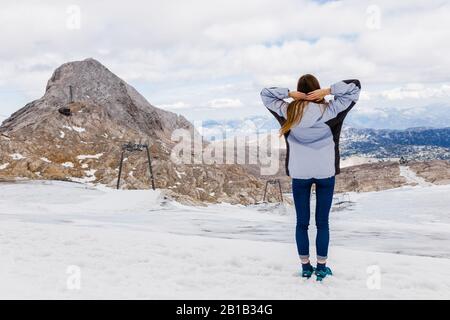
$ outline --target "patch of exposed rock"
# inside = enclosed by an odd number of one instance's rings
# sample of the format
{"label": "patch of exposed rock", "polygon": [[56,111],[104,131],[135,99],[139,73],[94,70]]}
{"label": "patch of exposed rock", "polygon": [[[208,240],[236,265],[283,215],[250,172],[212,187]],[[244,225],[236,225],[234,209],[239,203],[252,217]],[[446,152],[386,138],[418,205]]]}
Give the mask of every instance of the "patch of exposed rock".
{"label": "patch of exposed rock", "polygon": [[424,179],[428,182],[439,185],[450,184],[450,161],[440,160],[432,160],[434,161],[418,162],[420,161],[410,162],[408,165],[412,171],[413,171],[420,177]]}
{"label": "patch of exposed rock", "polygon": [[407,184],[405,177],[400,176],[400,171],[398,162],[379,162],[377,163],[369,163],[343,168],[341,169],[341,173],[337,176],[336,183],[336,192],[344,192],[353,191],[358,192],[379,191],[387,189],[396,188]]}

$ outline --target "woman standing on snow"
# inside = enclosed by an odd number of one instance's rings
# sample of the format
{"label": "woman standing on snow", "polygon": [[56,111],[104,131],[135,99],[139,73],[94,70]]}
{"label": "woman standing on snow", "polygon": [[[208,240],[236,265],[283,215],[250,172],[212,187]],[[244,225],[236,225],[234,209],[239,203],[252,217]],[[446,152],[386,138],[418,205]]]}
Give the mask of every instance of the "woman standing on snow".
{"label": "woman standing on snow", "polygon": [[[261,97],[264,104],[281,124],[280,134],[285,136],[287,149],[286,162],[286,174],[292,177],[292,190],[297,215],[296,234],[296,240],[298,252],[302,265],[302,277],[310,278],[314,272],[320,282],[326,275],[332,275],[331,269],[325,265],[328,256],[329,234],[329,214],[331,207],[335,182],[335,175],[340,173],[339,138],[343,121],[347,114],[358,100],[361,87],[359,80],[345,80],[334,84],[327,88],[321,89],[319,82],[313,75],[307,74],[300,77],[297,86],[297,91],[290,91],[286,88],[264,88],[261,92]],[[312,267],[309,257],[309,244],[308,231],[310,216],[310,197],[312,184],[315,184],[316,194],[316,209],[315,216],[317,231],[316,241],[317,267]],[[334,99],[328,102],[323,99],[328,95],[333,95]],[[295,99],[289,103],[284,100],[288,98]]]}

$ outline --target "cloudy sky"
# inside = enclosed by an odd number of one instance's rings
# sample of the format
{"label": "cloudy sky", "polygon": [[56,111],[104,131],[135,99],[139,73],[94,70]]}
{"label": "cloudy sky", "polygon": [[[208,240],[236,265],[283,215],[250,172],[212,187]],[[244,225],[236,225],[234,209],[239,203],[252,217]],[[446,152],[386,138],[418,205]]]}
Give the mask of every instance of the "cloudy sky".
{"label": "cloudy sky", "polygon": [[13,1],[2,0],[0,19],[0,115],[6,116],[29,102],[42,96],[48,79],[56,67],[65,62],[93,57],[136,88],[154,105],[182,114],[193,120],[211,118],[217,119],[242,117],[264,113],[258,94],[263,86],[284,86],[294,89],[299,75],[306,73],[314,73],[324,86],[345,78],[359,78],[364,89],[358,111],[370,113],[379,108],[421,107],[448,103],[450,96],[450,1],[442,0],[365,1],[241,0],[132,0],[126,1],[96,0]]}

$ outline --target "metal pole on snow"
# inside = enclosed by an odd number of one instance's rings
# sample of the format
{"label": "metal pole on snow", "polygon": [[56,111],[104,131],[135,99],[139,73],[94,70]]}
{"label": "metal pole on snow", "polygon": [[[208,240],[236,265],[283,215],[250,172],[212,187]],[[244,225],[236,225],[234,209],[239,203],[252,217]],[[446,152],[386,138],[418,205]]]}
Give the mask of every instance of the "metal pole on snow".
{"label": "metal pole on snow", "polygon": [[123,150],[121,154],[120,164],[119,167],[119,171],[117,185],[117,189],[119,189],[121,176],[123,164],[124,154],[125,151]]}
{"label": "metal pole on snow", "polygon": [[151,158],[149,148],[147,145],[145,146],[147,153],[148,161],[150,176],[151,181],[152,189],[155,190],[155,185],[153,173],[152,166]]}
{"label": "metal pole on snow", "polygon": [[151,157],[151,156],[148,144],[145,144],[128,142],[128,143],[123,145],[122,148],[121,158],[120,160],[118,178],[117,185],[117,189],[121,188],[120,187],[120,183],[123,166],[125,152],[141,152],[145,149],[146,151],[148,163],[150,178],[151,186],[154,191],[156,189],[155,184],[152,166]]}
{"label": "metal pole on snow", "polygon": [[281,186],[281,183],[279,179],[274,179],[276,180],[267,180],[266,183],[264,192],[263,201],[264,202],[266,201],[268,185],[270,184],[273,185],[278,184],[278,187],[280,195],[280,202],[284,202],[283,197]]}

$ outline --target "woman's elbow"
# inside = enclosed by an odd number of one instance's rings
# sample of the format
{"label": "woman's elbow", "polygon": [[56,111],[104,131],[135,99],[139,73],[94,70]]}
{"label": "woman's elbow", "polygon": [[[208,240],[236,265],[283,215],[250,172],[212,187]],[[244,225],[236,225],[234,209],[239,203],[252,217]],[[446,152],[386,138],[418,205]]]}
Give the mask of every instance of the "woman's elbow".
{"label": "woman's elbow", "polygon": [[353,84],[359,89],[361,89],[361,84],[360,80],[356,79],[352,79],[348,80],[344,80],[343,82],[347,84]]}
{"label": "woman's elbow", "polygon": [[267,96],[269,92],[268,88],[263,88],[260,92],[260,96],[262,97]]}

